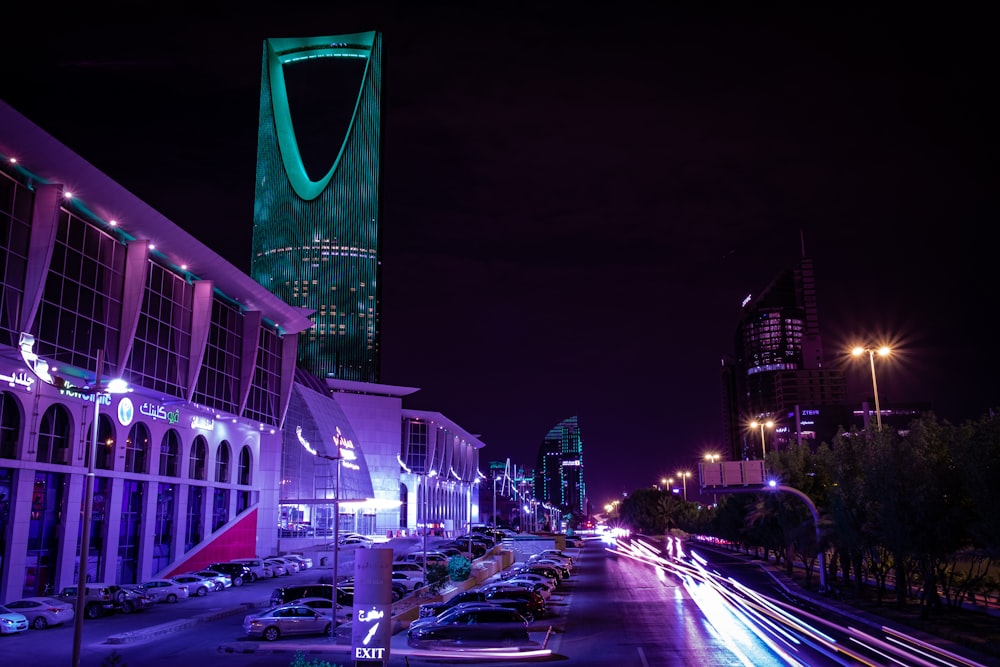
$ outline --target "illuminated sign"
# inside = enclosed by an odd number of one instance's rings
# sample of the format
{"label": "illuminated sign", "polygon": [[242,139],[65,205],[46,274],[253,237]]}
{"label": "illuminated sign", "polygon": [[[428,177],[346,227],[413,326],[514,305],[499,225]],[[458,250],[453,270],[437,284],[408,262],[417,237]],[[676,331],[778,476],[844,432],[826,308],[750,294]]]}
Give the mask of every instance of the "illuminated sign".
{"label": "illuminated sign", "polygon": [[191,428],[209,431],[214,431],[214,421],[213,419],[197,416],[193,416],[191,419]]}
{"label": "illuminated sign", "polygon": [[128,397],[123,397],[118,404],[117,413],[118,422],[123,426],[129,426],[134,418],[135,410],[132,402]]}
{"label": "illuminated sign", "polygon": [[392,606],[392,549],[359,549],[355,556],[354,573],[355,591],[354,604],[356,611],[351,630],[353,654],[356,660],[388,660],[392,629],[390,621]]}
{"label": "illuminated sign", "polygon": [[149,402],[143,402],[139,407],[139,413],[154,420],[164,420],[171,424],[177,424],[180,419],[180,414],[179,410],[169,411],[165,406]]}
{"label": "illuminated sign", "polygon": [[31,387],[36,380],[23,371],[13,372],[10,375],[0,374],[0,382],[6,382],[11,387],[18,385],[23,386],[30,390]]}

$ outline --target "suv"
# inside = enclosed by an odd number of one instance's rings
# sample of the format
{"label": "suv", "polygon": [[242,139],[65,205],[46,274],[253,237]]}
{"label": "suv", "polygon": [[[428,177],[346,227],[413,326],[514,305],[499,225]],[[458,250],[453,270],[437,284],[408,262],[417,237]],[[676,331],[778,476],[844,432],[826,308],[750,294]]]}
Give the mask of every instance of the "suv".
{"label": "suv", "polygon": [[245,564],[232,562],[220,562],[211,564],[205,569],[229,575],[232,580],[233,586],[241,586],[246,583],[251,583],[256,581],[256,576],[251,568]]}
{"label": "suv", "polygon": [[544,615],[544,602],[540,597],[536,600],[530,596],[521,596],[499,595],[500,591],[494,593],[480,590],[468,590],[455,595],[447,601],[421,604],[418,609],[418,618],[425,618],[437,616],[460,604],[473,602],[488,603],[515,609],[530,622]]}
{"label": "suv", "polygon": [[240,558],[232,559],[231,562],[243,564],[249,567],[254,574],[255,579],[271,578],[274,576],[270,566],[261,558],[254,557],[250,558]]}
{"label": "suv", "polygon": [[[115,603],[112,593],[111,585],[102,583],[88,583],[84,591],[83,610],[75,610],[86,618],[93,619],[113,613],[115,609]],[[58,598],[76,606],[78,599],[78,586],[67,586],[59,593]]]}
{"label": "suv", "polygon": [[[279,605],[303,598],[314,597],[319,597],[327,599],[332,599],[334,585],[317,583],[288,586],[275,588],[271,593],[270,600],[270,605]],[[337,604],[344,606],[353,606],[353,589],[338,588]]]}
{"label": "suv", "polygon": [[[153,598],[141,591],[113,584],[99,583],[88,583],[84,591],[83,609],[82,614],[86,619],[93,619],[119,611],[123,613],[129,613],[152,607],[154,602]],[[78,598],[78,586],[67,586],[59,593],[58,598],[75,606]]]}

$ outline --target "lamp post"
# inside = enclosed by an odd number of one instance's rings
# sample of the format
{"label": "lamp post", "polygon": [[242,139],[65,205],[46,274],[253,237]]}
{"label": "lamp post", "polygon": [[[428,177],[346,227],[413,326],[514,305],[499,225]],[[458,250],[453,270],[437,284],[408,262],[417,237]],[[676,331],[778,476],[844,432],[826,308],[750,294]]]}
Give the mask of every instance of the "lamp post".
{"label": "lamp post", "polygon": [[426,563],[427,547],[428,515],[429,511],[427,496],[427,480],[438,475],[433,469],[422,474],[422,478],[421,489],[423,493],[423,537],[422,544],[423,556],[422,565],[424,569],[425,581],[427,576],[427,561]]}
{"label": "lamp post", "polygon": [[40,358],[33,350],[35,341],[33,335],[21,332],[19,344],[21,356],[34,374],[46,383],[64,389],[75,389],[80,393],[92,396],[94,404],[92,435],[87,458],[87,471],[85,476],[83,510],[80,536],[77,588],[72,649],[72,667],[79,667],[81,659],[81,651],[85,598],[89,560],[90,536],[92,528],[96,459],[96,451],[98,442],[99,408],[102,397],[112,393],[125,393],[130,391],[127,383],[119,378],[108,382],[106,388],[102,389],[101,381],[104,359],[104,348],[96,350],[96,372],[93,386],[74,387],[70,382],[50,371],[48,362]]}
{"label": "lamp post", "polygon": [[[714,464],[718,462],[720,458],[720,455],[715,453],[706,453],[705,456],[706,461],[711,464]],[[717,506],[717,494],[713,492],[713,506]]]}
{"label": "lamp post", "polygon": [[[334,556],[333,565],[334,573],[333,577],[334,587],[334,612],[336,609],[336,601],[339,588],[339,552],[340,548],[339,537],[339,525],[340,521],[339,510],[339,492],[342,464],[345,459],[352,460],[357,458],[349,441],[346,444],[339,430],[332,438],[337,449],[337,455],[333,456],[324,454],[316,453],[317,457],[336,462],[334,497]],[[335,639],[336,633],[337,620],[335,612],[331,628],[331,632]]]}
{"label": "lamp post", "polygon": [[683,484],[683,497],[685,502],[687,501],[686,486],[686,479],[691,476],[691,471],[679,471],[676,473],[681,480]]}
{"label": "lamp post", "polygon": [[877,429],[881,430],[882,426],[876,377],[874,360],[876,353],[881,357],[887,356],[891,353],[891,349],[887,346],[882,346],[878,348],[873,348],[858,346],[852,349],[852,355],[859,356],[867,352],[869,355],[876,417]]}
{"label": "lamp post", "polygon": [[770,420],[759,422],[755,420],[750,423],[751,428],[755,429],[759,428],[761,436],[762,452],[761,459],[766,459],[766,449],[764,428],[774,428],[774,422]]}

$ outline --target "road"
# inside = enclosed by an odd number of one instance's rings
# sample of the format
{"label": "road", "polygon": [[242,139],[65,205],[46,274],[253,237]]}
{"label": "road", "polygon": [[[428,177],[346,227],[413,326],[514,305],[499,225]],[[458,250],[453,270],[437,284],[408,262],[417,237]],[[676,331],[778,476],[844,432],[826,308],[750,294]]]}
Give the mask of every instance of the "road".
{"label": "road", "polygon": [[[642,560],[622,549],[608,549],[599,542],[589,542],[583,550],[575,551],[576,567],[550,601],[553,617],[534,622],[531,635],[552,654],[536,661],[557,662],[568,667],[705,667],[801,665],[890,664],[867,655],[868,663],[854,662],[814,638],[783,628],[753,603],[730,597],[732,591],[708,582],[711,578],[683,565],[668,565]],[[308,660],[323,659],[334,665],[350,665],[349,646],[321,637],[261,642],[245,639],[241,626],[242,618],[248,608],[263,604],[277,583],[303,583],[332,575],[315,570],[259,583],[126,616],[114,616],[85,622],[82,646],[82,667],[167,667],[212,665],[216,667],[287,667],[300,649]],[[0,654],[39,667],[66,667],[70,662],[73,629],[72,625],[0,638]],[[387,667],[451,664],[493,664],[502,667],[525,664],[514,660],[483,660],[481,656],[429,657],[406,647],[405,631],[393,635]],[[108,644],[109,635],[124,633],[183,618],[191,618],[203,614],[214,615],[214,620],[138,643]],[[720,555],[718,566],[740,574],[770,595],[779,593],[766,578],[755,580],[744,564]],[[834,639],[851,646],[852,637],[841,633]],[[855,620],[827,618],[848,628]],[[933,665],[990,663],[934,661]],[[891,664],[923,664],[905,659]],[[119,661],[112,665],[112,651]]]}

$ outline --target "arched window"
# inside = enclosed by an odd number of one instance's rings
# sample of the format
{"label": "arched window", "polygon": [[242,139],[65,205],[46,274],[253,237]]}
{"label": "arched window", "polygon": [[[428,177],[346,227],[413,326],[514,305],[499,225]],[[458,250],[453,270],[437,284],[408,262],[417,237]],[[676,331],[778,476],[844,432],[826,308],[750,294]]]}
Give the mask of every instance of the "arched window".
{"label": "arched window", "polygon": [[228,483],[230,474],[229,470],[230,466],[231,451],[229,443],[224,440],[220,444],[217,451],[215,471],[215,481],[221,483]]}
{"label": "arched window", "polygon": [[126,445],[125,471],[135,473],[147,473],[147,458],[149,449],[150,435],[148,428],[142,422],[137,422],[130,430]]}
{"label": "arched window", "polygon": [[252,474],[252,453],[249,446],[244,446],[241,450],[239,459],[238,470],[238,484],[247,486],[251,484]]}
{"label": "arched window", "polygon": [[72,462],[71,458],[70,418],[68,412],[63,405],[56,404],[51,406],[45,411],[40,422],[38,437],[38,444],[36,457],[37,462],[67,464]]}
{"label": "arched window", "polygon": [[203,480],[207,480],[207,442],[204,436],[198,435],[192,444],[189,457],[189,464],[188,475],[190,479]]}
{"label": "arched window", "polygon": [[[116,436],[112,422],[106,415],[100,414],[98,422],[97,445],[95,460],[95,465],[97,469],[108,470],[114,470],[115,437]],[[90,438],[88,438],[88,453],[89,455]],[[92,422],[90,426],[92,429]]]}
{"label": "arched window", "polygon": [[160,446],[159,465],[159,475],[175,477],[178,476],[178,465],[180,446],[180,440],[177,432],[173,429],[168,429],[164,435],[163,439]]}
{"label": "arched window", "polygon": [[10,392],[0,392],[0,458],[15,459],[17,455],[21,420],[20,405]]}

